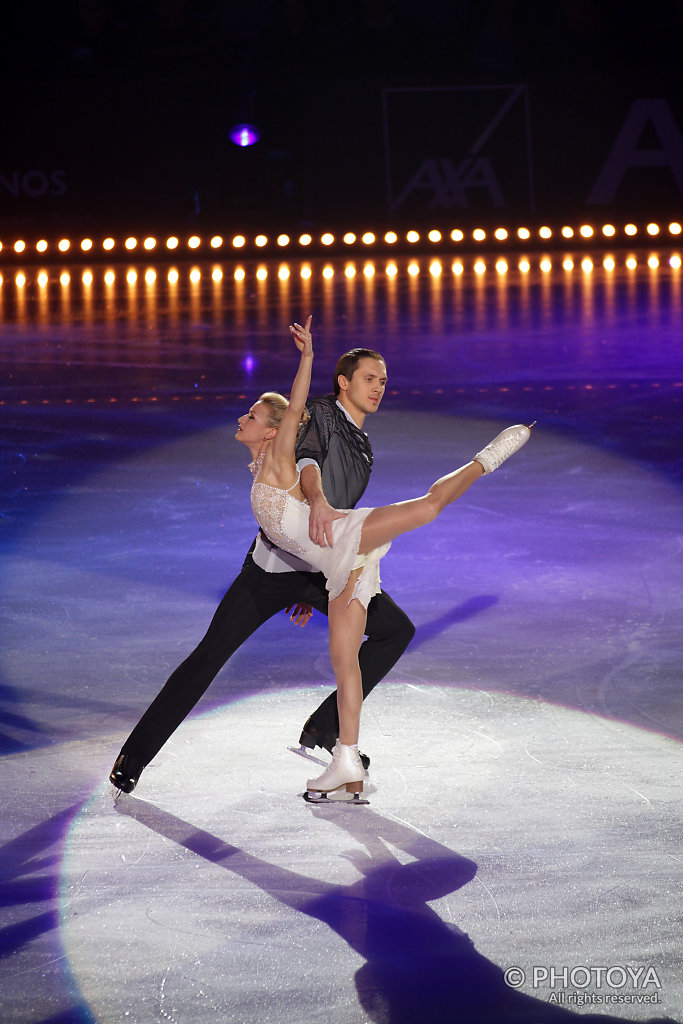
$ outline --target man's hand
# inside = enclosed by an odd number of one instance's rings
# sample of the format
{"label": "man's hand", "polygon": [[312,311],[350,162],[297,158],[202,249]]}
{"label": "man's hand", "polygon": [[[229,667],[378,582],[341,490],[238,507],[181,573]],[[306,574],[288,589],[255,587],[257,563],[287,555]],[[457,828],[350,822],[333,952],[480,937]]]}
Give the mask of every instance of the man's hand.
{"label": "man's hand", "polygon": [[320,547],[333,546],[332,524],[336,519],[344,518],[346,514],[338,511],[329,505],[321,491],[319,494],[309,499],[310,508],[309,523],[309,538]]}
{"label": "man's hand", "polygon": [[303,627],[309,622],[312,616],[313,610],[311,605],[304,603],[298,603],[294,605],[291,605],[285,609],[285,614],[290,614],[290,620],[296,625]]}

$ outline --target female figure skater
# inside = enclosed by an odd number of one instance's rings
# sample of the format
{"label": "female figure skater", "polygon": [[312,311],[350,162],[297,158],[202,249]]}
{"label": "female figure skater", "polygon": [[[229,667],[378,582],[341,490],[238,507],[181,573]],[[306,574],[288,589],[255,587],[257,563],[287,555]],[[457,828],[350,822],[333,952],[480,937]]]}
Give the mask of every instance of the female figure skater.
{"label": "female figure skater", "polygon": [[295,323],[289,330],[301,355],[289,402],[280,394],[265,392],[240,420],[236,439],[247,446],[252,456],[250,467],[254,479],[251,495],[252,508],[258,524],[273,543],[312,564],[325,574],[329,598],[329,651],[336,680],[340,730],[330,766],[318,779],[308,780],[306,797],[316,799],[344,786],[357,799],[363,788],[363,770],[357,748],[363,689],[357,655],[364,635],[368,601],[380,590],[379,563],[394,537],[432,522],[446,506],[454,502],[483,475],[493,471],[528,440],[531,428],[519,424],[503,431],[467,464],[436,481],[423,496],[383,507],[339,510],[339,518],[332,523],[333,546],[319,545],[309,539],[309,508],[301,489],[294,456],[295,442],[305,411],[311,377],[313,354],[309,315],[304,326]]}

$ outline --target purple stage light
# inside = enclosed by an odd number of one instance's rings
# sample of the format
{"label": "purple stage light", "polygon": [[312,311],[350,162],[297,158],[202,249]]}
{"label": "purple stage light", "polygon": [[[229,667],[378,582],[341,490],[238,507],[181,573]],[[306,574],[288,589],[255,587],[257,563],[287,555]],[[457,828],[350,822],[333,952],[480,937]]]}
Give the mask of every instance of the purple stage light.
{"label": "purple stage light", "polygon": [[260,137],[260,131],[253,125],[244,123],[235,126],[229,131],[230,138],[233,143],[241,147],[247,147],[253,145],[259,141]]}
{"label": "purple stage light", "polygon": [[253,370],[255,365],[255,361],[253,356],[249,355],[244,359],[243,363],[245,370],[250,374]]}

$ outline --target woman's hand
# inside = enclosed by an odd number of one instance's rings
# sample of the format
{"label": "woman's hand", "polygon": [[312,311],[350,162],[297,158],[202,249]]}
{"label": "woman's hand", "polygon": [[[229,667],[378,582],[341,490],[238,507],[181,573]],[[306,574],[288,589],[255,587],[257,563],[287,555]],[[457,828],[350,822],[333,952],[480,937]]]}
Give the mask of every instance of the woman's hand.
{"label": "woman's hand", "polygon": [[311,314],[307,318],[303,327],[297,323],[290,325],[289,329],[297,348],[303,356],[313,355],[312,342],[312,337],[310,331],[310,326],[313,318]]}

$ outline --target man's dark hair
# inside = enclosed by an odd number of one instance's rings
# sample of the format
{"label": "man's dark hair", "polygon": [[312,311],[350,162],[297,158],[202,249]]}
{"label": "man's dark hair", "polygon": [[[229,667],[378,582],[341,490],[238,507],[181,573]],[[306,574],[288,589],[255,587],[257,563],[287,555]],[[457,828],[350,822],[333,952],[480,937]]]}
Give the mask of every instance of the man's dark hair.
{"label": "man's dark hair", "polygon": [[336,366],[333,381],[333,388],[335,397],[339,396],[341,390],[338,382],[338,378],[341,374],[349,381],[350,381],[361,359],[365,358],[369,358],[385,362],[384,357],[376,351],[364,348],[356,348],[347,352],[340,357]]}

